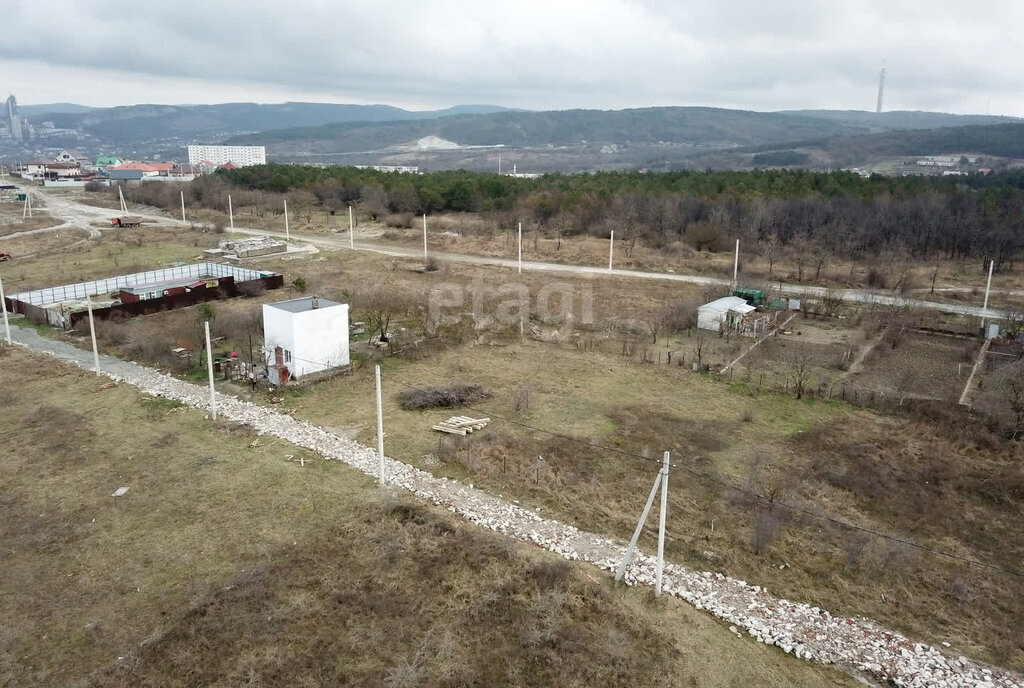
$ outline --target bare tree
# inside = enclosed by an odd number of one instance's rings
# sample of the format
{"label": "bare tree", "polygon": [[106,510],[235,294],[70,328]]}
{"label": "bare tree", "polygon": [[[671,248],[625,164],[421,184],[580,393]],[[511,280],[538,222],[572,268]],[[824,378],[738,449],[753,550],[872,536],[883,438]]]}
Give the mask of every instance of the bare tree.
{"label": "bare tree", "polygon": [[801,344],[793,348],[785,358],[785,362],[788,380],[793,384],[793,388],[797,399],[801,399],[805,392],[806,386],[810,379],[813,368],[811,356],[807,347]]}
{"label": "bare tree", "polygon": [[799,237],[791,243],[793,254],[797,269],[797,281],[804,282],[804,273],[805,267],[811,262],[813,247],[808,239],[804,237]]}
{"label": "bare tree", "polygon": [[761,254],[768,263],[768,277],[772,279],[774,265],[778,257],[779,251],[779,243],[776,235],[773,232],[760,242],[761,250]]}
{"label": "bare tree", "polygon": [[1024,425],[1024,366],[1020,363],[1016,363],[1012,372],[1007,379],[1006,388],[1006,398],[1009,406],[1014,415],[1013,437],[1016,438]]}
{"label": "bare tree", "polygon": [[843,304],[843,300],[842,293],[835,289],[828,289],[823,296],[820,302],[823,314],[827,317],[835,317],[839,312]]}
{"label": "bare tree", "polygon": [[693,350],[696,361],[698,365],[702,364],[703,356],[705,352],[708,340],[703,333],[697,335],[696,340],[693,345]]}
{"label": "bare tree", "polygon": [[388,342],[391,336],[390,329],[393,320],[407,313],[409,309],[409,302],[394,290],[389,288],[383,283],[378,282],[369,285],[357,293],[354,300],[356,307],[363,312],[371,330],[376,333],[381,342]]}
{"label": "bare tree", "polygon": [[661,308],[650,314],[646,322],[649,331],[652,336],[651,344],[656,344],[657,342],[658,335],[664,326],[666,321],[664,308]]}
{"label": "bare tree", "polygon": [[816,282],[820,280],[821,274],[831,257],[831,252],[827,247],[819,246],[814,249],[815,273],[814,281]]}
{"label": "bare tree", "polygon": [[1019,338],[1024,331],[1024,310],[1019,309],[1012,306],[1004,309],[1004,322],[1007,333],[1014,339]]}

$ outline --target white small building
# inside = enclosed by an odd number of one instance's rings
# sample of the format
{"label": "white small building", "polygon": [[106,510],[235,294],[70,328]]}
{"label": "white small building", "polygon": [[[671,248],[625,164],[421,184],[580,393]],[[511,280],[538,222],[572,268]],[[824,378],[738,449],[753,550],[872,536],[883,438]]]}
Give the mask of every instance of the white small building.
{"label": "white small building", "polygon": [[697,328],[716,331],[726,329],[741,330],[745,318],[757,309],[750,305],[742,298],[735,296],[727,296],[700,306],[697,310]]}
{"label": "white small building", "polygon": [[350,360],[348,304],[342,304],[317,296],[309,296],[276,303],[263,305],[264,337],[264,351],[271,383],[281,384],[291,378],[297,378],[332,368],[349,365]]}

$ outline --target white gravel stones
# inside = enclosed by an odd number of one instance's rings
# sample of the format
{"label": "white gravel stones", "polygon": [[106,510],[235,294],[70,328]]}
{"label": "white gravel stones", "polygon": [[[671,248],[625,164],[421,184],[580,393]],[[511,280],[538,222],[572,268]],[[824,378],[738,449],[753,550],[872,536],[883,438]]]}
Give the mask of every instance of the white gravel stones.
{"label": "white gravel stones", "polygon": [[[1024,688],[1024,678],[1009,671],[989,668],[965,658],[955,658],[934,647],[913,642],[864,618],[840,618],[816,607],[774,597],[762,588],[718,573],[692,571],[668,562],[664,568],[663,590],[731,624],[729,629],[741,637],[740,628],[757,641],[775,646],[802,659],[843,666],[899,686]],[[605,570],[614,571],[624,552],[625,545],[561,523],[458,482],[440,477],[395,460],[386,459],[387,481],[479,525],[560,554],[567,559],[587,561]],[[377,458],[374,450],[308,423],[226,394],[218,394],[218,410],[224,417],[347,464],[371,476],[377,476]],[[199,409],[207,408],[208,391],[204,388],[143,367],[107,357],[101,366],[110,377],[133,384],[146,393],[170,398]],[[30,330],[18,329],[18,341],[91,369],[90,354],[64,343],[43,339]],[[654,586],[655,558],[638,551],[624,576],[627,584]]]}

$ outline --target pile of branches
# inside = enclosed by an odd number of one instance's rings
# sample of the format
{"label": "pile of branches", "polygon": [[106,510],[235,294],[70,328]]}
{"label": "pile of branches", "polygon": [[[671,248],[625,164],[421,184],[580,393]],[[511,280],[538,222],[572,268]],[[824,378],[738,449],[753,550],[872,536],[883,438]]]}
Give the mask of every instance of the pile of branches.
{"label": "pile of branches", "polygon": [[404,410],[419,410],[431,408],[443,408],[458,407],[470,402],[491,397],[491,393],[481,385],[475,384],[454,384],[443,387],[433,387],[405,390],[398,395],[399,402]]}

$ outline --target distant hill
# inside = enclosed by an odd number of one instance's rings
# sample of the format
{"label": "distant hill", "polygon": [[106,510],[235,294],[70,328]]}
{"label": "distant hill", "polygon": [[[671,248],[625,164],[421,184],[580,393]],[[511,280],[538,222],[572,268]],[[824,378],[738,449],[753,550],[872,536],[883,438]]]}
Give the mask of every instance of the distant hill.
{"label": "distant hill", "polygon": [[540,112],[505,111],[487,114],[451,116],[429,120],[378,122],[339,122],[320,126],[291,128],[235,137],[232,141],[267,145],[282,153],[299,149],[323,154],[374,151],[407,144],[425,137],[437,137],[468,146],[542,147],[547,146],[571,146],[590,143],[659,145],[723,149],[751,146],[773,147],[792,142],[816,142],[899,130],[1014,121],[1004,117],[959,116],[940,113],[912,112],[875,113],[830,111],[760,112],[697,107],[663,107],[612,111],[574,110]]}
{"label": "distant hill", "polygon": [[1024,120],[1003,116],[973,115],[958,115],[946,113],[919,111],[894,111],[878,113],[865,111],[843,110],[797,110],[795,111],[783,111],[779,114],[792,114],[828,120],[851,126],[863,127],[873,133],[898,130],[915,129],[928,129],[944,127],[956,127],[972,125],[989,125]]}
{"label": "distant hill", "polygon": [[[89,112],[98,108],[70,103],[54,103],[50,104],[26,105],[19,104],[18,108],[19,114],[35,119],[40,115],[51,114],[77,114]],[[41,121],[46,121],[44,117]]]}
{"label": "distant hill", "polygon": [[[715,169],[783,166],[812,167],[818,169],[868,165],[888,159],[922,156],[971,154],[1009,159],[1024,159],[1024,120],[1003,121],[997,124],[942,127],[931,129],[906,129],[875,134],[845,136],[789,142],[777,145],[770,144],[707,152],[687,159],[688,166],[696,168],[710,167]],[[966,117],[967,122],[977,118]]]}
{"label": "distant hill", "polygon": [[233,141],[268,144],[291,142],[333,152],[346,152],[379,149],[434,135],[467,146],[503,145],[512,147],[574,145],[587,142],[627,143],[667,143],[700,146],[728,147],[867,132],[863,127],[798,115],[693,107],[664,107],[612,111],[576,110],[537,112],[508,111],[486,114],[450,116],[429,120],[376,123],[339,122],[316,127],[289,128],[236,137]]}
{"label": "distant hill", "polygon": [[1024,158],[1024,121],[984,126],[966,126],[921,130],[908,130],[875,135],[836,138],[823,143],[819,147],[837,161],[854,161],[883,156],[916,156],[967,153],[974,153],[1009,158]]}
{"label": "distant hill", "polygon": [[[274,160],[342,162],[348,164],[413,164],[438,169],[457,167],[491,169],[497,162],[493,146],[516,152],[508,159],[525,169],[549,171],[691,167],[799,166],[819,169],[855,165],[879,156],[919,155],[966,151],[1016,158],[1019,146],[1013,139],[1024,119],[911,111],[877,113],[861,111],[809,110],[762,112],[704,107],[657,107],[606,111],[583,109],[535,112],[472,104],[431,111],[411,111],[383,104],[367,105],[290,102],[277,104],[231,103],[212,105],[169,105],[149,104],[93,109],[66,103],[23,107],[32,121],[52,121],[60,128],[80,128],[106,149],[175,156],[190,142],[220,142],[264,144]],[[421,142],[445,140],[442,147]]]}
{"label": "distant hill", "polygon": [[213,140],[240,133],[300,126],[316,126],[334,122],[381,122],[403,120],[429,119],[456,113],[490,113],[505,109],[489,105],[465,105],[437,111],[410,111],[387,105],[360,105],[289,102],[280,104],[234,103],[211,105],[169,105],[147,104],[75,111],[59,108],[55,110],[39,111],[30,116],[33,121],[53,120],[58,127],[79,128],[105,142],[113,144],[136,144],[173,138],[185,140]]}

